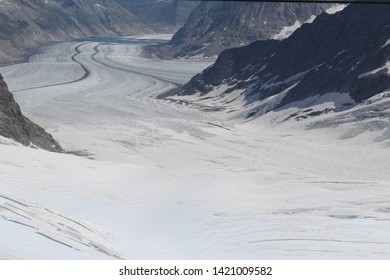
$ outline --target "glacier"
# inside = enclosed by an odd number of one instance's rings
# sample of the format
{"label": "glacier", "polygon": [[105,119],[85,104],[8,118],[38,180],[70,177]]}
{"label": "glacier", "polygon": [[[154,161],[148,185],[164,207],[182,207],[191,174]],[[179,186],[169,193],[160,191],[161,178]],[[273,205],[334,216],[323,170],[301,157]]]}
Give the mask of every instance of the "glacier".
{"label": "glacier", "polygon": [[[164,35],[127,37],[115,40],[95,40],[58,43],[45,47],[43,52],[24,63],[0,67],[1,72],[25,115],[51,133],[70,154],[58,154],[23,146],[5,138],[0,138],[0,258],[5,259],[389,259],[390,247],[387,237],[390,226],[390,157],[388,141],[377,142],[378,131],[367,130],[354,137],[342,138],[346,128],[354,127],[354,123],[346,123],[338,128],[326,127],[308,130],[299,122],[290,122],[274,125],[271,118],[281,118],[283,114],[278,112],[250,121],[233,118],[224,112],[201,106],[195,100],[172,100],[157,97],[185,83],[195,74],[212,64],[214,60],[186,59],[170,61],[142,57],[142,46],[165,40]],[[232,109],[240,110],[238,102],[232,104]]]}

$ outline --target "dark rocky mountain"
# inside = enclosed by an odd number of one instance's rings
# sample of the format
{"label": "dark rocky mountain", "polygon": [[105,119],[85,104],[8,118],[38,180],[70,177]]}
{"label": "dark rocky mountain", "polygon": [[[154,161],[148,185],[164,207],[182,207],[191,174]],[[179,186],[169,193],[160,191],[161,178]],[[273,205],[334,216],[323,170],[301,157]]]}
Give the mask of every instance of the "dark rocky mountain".
{"label": "dark rocky mountain", "polygon": [[[293,26],[297,27],[302,23],[308,20],[313,16],[317,15],[333,5],[329,4],[285,3],[275,3],[255,2],[249,3],[229,1],[206,1],[198,5],[190,15],[186,24],[175,34],[170,42],[163,45],[146,48],[146,54],[153,54],[166,59],[189,56],[195,56],[199,55],[209,57],[220,54],[223,50],[234,47],[242,46],[257,40],[272,38],[282,31],[285,27]],[[280,34],[282,39],[286,34]]]}
{"label": "dark rocky mountain", "polygon": [[[245,47],[226,50],[218,58],[215,64],[196,76],[180,91],[178,95],[189,96],[197,95],[199,100],[211,99],[222,100],[234,92],[236,97],[230,99],[229,103],[241,98],[250,108],[245,117],[258,116],[273,110],[278,110],[293,106],[298,107],[309,107],[309,109],[300,111],[291,116],[298,120],[323,113],[311,111],[310,106],[327,94],[333,93],[335,99],[348,95],[349,102],[342,103],[339,108],[333,108],[329,110],[345,110],[376,95],[384,92],[390,89],[390,5],[373,5],[351,4],[342,11],[333,15],[321,14],[310,24],[305,24],[285,40],[279,41],[275,40],[257,41]],[[229,105],[221,101],[220,105]]]}
{"label": "dark rocky mountain", "polygon": [[44,129],[32,122],[27,118],[23,116],[19,106],[15,101],[11,92],[10,92],[0,73],[0,135],[9,138],[28,146],[33,145],[43,149],[55,152],[63,152],[61,146],[55,141],[51,135],[47,133]]}
{"label": "dark rocky mountain", "polygon": [[0,0],[0,63],[3,64],[23,60],[30,54],[32,50],[48,42],[90,37],[111,37],[149,32],[151,30],[134,15],[125,9],[113,0]]}
{"label": "dark rocky mountain", "polygon": [[146,25],[157,32],[174,33],[185,24],[191,12],[201,1],[172,0],[117,0],[120,4],[140,18]]}

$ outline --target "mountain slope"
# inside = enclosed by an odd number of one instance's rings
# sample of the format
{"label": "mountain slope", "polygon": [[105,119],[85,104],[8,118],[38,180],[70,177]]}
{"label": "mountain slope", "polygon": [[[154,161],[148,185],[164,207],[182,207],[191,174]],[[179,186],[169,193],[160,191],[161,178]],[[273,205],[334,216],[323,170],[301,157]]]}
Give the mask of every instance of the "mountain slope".
{"label": "mountain slope", "polygon": [[273,38],[275,36],[282,38],[288,35],[289,26],[292,30],[312,17],[322,12],[327,8],[332,6],[328,4],[283,3],[262,3],[256,2],[248,3],[228,1],[207,1],[201,3],[191,14],[186,24],[173,37],[169,43],[161,46],[147,48],[147,53],[151,53],[167,59],[188,56],[197,56],[199,55],[209,57],[220,54],[223,50],[234,47],[245,45],[256,40]]}
{"label": "mountain slope", "polygon": [[27,1],[19,0],[2,0],[0,3],[0,63],[2,64],[21,60],[31,53],[31,50],[49,42],[90,37],[112,37],[122,35],[126,35],[143,33],[151,31],[137,17],[125,9],[113,0],[31,0]]}
{"label": "mountain slope", "polygon": [[33,145],[54,152],[61,152],[62,150],[59,144],[55,141],[51,135],[47,133],[40,127],[32,122],[27,118],[22,115],[19,105],[15,101],[11,92],[9,92],[8,88],[1,75],[0,76],[0,135],[9,138],[13,139],[25,145]]}
{"label": "mountain slope", "polygon": [[[322,14],[311,24],[304,25],[290,37],[282,41],[271,40],[255,42],[248,46],[224,51],[218,58],[214,65],[192,79],[174,98],[183,99],[216,105],[244,118],[260,116],[268,112],[286,110],[284,116],[277,121],[291,119],[300,120],[336,111],[352,110],[356,104],[370,99],[367,104],[385,99],[390,95],[386,93],[390,88],[390,17],[390,5],[361,5],[355,4],[334,15]],[[377,117],[388,122],[389,114],[381,104],[376,114],[366,114],[366,118]],[[238,104],[242,106],[237,114]],[[360,113],[360,122],[364,119]]]}

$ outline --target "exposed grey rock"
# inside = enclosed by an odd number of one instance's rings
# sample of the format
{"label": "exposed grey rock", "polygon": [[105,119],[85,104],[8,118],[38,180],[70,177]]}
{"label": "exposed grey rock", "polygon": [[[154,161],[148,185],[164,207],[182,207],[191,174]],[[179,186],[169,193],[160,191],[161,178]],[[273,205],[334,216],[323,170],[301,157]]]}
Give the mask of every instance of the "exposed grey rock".
{"label": "exposed grey rock", "polygon": [[43,149],[55,152],[63,152],[61,146],[55,141],[53,137],[42,128],[31,121],[23,115],[18,104],[16,103],[12,94],[8,89],[7,85],[0,73],[0,135],[12,139],[25,145],[34,145]]}
{"label": "exposed grey rock", "polygon": [[262,39],[270,39],[281,31],[284,27],[294,25],[297,21],[302,23],[310,19],[311,16],[319,14],[331,6],[331,4],[283,3],[273,3],[255,2],[249,3],[229,1],[207,1],[201,3],[190,15],[186,24],[175,34],[170,42],[166,44],[158,46],[145,48],[147,54],[151,55],[153,54],[166,59],[189,56],[203,55],[209,57],[220,54],[224,49],[246,45],[254,41]]}

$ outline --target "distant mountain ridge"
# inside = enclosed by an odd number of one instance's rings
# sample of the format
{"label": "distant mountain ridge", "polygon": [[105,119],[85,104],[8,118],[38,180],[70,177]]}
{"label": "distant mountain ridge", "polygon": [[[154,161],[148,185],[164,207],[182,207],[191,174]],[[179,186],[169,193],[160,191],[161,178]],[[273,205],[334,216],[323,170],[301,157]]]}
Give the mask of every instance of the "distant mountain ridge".
{"label": "distant mountain ridge", "polygon": [[[189,17],[186,24],[175,34],[170,42],[165,45],[146,47],[146,54],[153,55],[167,59],[182,57],[192,57],[197,56],[211,57],[220,54],[223,50],[235,47],[246,45],[254,41],[264,39],[270,39],[282,32],[288,33],[288,28],[293,29],[332,6],[332,4],[294,3],[241,2],[227,1],[205,1],[198,5],[193,11]],[[287,34],[280,34],[281,38]]]}
{"label": "distant mountain ridge", "polygon": [[[294,108],[294,112],[286,117],[299,120],[329,112],[346,110],[379,94],[384,93],[383,98],[389,98],[390,83],[390,5],[370,5],[352,4],[342,11],[333,15],[322,14],[317,17],[312,24],[305,24],[288,38],[282,41],[273,40],[257,41],[245,47],[226,50],[218,58],[215,64],[193,78],[177,95],[178,99],[182,98],[196,102],[219,105],[225,109],[238,110],[232,105],[236,102],[243,102],[241,117],[254,118],[275,110]],[[385,119],[390,117],[381,107],[376,114],[366,113],[367,117],[374,116]],[[312,106],[327,103],[336,104],[316,111]],[[362,121],[362,114],[358,117]]]}
{"label": "distant mountain ridge", "polygon": [[115,0],[137,16],[150,28],[157,32],[170,33],[175,32],[184,25],[193,9],[201,2],[199,1],[173,0]]}
{"label": "distant mountain ridge", "polygon": [[0,135],[14,140],[28,146],[32,145],[44,149],[54,152],[63,152],[61,147],[53,137],[42,128],[31,121],[23,115],[18,104],[16,103],[12,94],[8,89],[7,85],[3,79],[2,75],[0,73]]}

